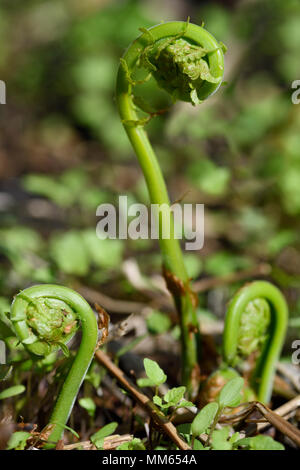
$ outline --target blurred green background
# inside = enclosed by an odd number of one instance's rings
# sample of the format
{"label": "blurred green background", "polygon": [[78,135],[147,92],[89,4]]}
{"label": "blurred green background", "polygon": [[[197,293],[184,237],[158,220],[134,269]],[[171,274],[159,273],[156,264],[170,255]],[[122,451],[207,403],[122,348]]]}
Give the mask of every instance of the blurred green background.
{"label": "blurred green background", "polygon": [[[227,46],[225,86],[212,98],[197,108],[178,102],[166,113],[152,120],[147,126],[167,179],[171,200],[175,201],[185,194],[184,201],[205,203],[205,245],[201,252],[185,254],[189,274],[195,279],[218,276],[267,265],[268,277],[284,291],[291,309],[292,337],[299,335],[300,244],[299,240],[300,188],[300,105],[292,105],[292,81],[300,78],[300,4],[298,0],[206,1],[160,0],[2,0],[0,7],[0,78],[7,84],[7,105],[0,105],[0,309],[5,310],[14,294],[32,283],[60,283],[79,289],[87,287],[116,299],[145,301],[144,294],[131,279],[125,267],[129,259],[140,271],[144,282],[150,286],[152,277],[160,274],[160,258],[157,243],[150,241],[97,240],[95,233],[97,206],[104,202],[117,202],[118,196],[127,194],[132,202],[149,202],[141,172],[118,117],[114,97],[115,78],[120,56],[128,45],[139,34],[138,27],[148,27],[162,21],[191,18],[192,23],[202,24]],[[200,296],[200,308],[211,315],[222,316],[228,299],[240,283],[235,283],[214,288]],[[157,110],[166,107],[165,96],[151,83],[144,88],[146,100]]]}

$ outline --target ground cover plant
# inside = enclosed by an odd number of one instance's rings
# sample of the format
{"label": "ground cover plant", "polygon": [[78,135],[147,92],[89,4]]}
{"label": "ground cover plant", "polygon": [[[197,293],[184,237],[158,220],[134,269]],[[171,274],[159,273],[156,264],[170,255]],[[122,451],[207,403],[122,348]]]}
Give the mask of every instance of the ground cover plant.
{"label": "ground cover plant", "polygon": [[[297,2],[234,2],[234,6],[224,6],[222,2],[184,3],[176,16],[188,20],[163,22],[144,8],[147,2],[107,2],[107,7],[89,1],[84,7],[75,2],[29,2],[29,9],[6,2],[0,8],[0,36],[9,33],[8,25],[17,21],[29,39],[26,47],[13,36],[0,64],[0,71],[14,93],[14,102],[3,110],[3,179],[1,183],[0,209],[3,214],[0,229],[0,333],[2,361],[0,368],[0,449],[171,450],[282,450],[300,447],[299,414],[299,238],[299,136],[299,112],[286,90],[297,76],[296,62],[300,11]],[[98,239],[95,216],[98,204],[115,202],[125,192],[131,201],[167,205],[159,221],[159,248],[154,240]],[[171,214],[172,201],[205,202],[206,240],[200,252],[185,252],[176,237]],[[20,141],[11,140],[10,122],[19,123]],[[161,223],[171,226],[171,238],[162,237]],[[16,57],[13,74],[7,64],[15,53]],[[45,16],[52,28],[44,26]],[[60,66],[59,76],[52,71]]]}

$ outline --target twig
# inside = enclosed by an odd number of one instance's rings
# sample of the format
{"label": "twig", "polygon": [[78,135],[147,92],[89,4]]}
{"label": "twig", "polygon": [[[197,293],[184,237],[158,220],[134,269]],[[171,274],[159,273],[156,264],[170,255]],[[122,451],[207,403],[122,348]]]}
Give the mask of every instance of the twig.
{"label": "twig", "polygon": [[104,294],[85,286],[82,286],[77,289],[80,294],[90,302],[88,303],[94,304],[96,303],[103,306],[107,311],[128,314],[135,312],[136,313],[141,312],[148,305],[145,303],[131,301],[119,300],[112,299]]}
{"label": "twig", "polygon": [[299,370],[296,365],[291,366],[295,369],[292,370],[290,367],[283,363],[278,362],[276,367],[278,371],[288,379],[297,391],[298,392],[300,392],[300,384],[299,377],[300,375]]}
{"label": "twig", "polygon": [[[106,450],[111,450],[115,449],[119,446],[124,443],[129,442],[133,439],[133,436],[129,434],[126,434],[121,436],[119,435],[115,435],[109,436],[105,438],[104,439],[103,449]],[[63,446],[62,450],[71,450],[79,448],[81,448],[85,450],[96,450],[96,448],[92,442],[90,441],[84,441],[80,442]]]}
{"label": "twig", "polygon": [[295,443],[300,447],[300,431],[294,426],[278,414],[259,402],[254,402],[254,405],[267,420],[267,421],[282,433],[291,439]]}
{"label": "twig", "polygon": [[273,389],[274,394],[275,394],[284,398],[287,400],[291,400],[297,396],[297,393],[288,382],[278,375],[276,374],[274,378]]}
{"label": "twig", "polygon": [[[114,312],[122,314],[141,313],[144,309],[150,305],[149,302],[140,302],[114,299],[96,290],[86,286],[76,286],[78,292],[92,304],[98,303],[110,312]],[[263,276],[268,275],[271,269],[269,264],[261,264],[256,267],[222,276],[199,280],[192,284],[192,290],[195,292],[201,292],[226,284],[233,282],[241,281],[245,279],[254,277],[258,275]],[[156,307],[172,308],[172,302],[165,289],[164,295],[153,292],[148,288],[134,282],[133,286],[140,291],[153,301]]]}
{"label": "twig", "polygon": [[202,292],[222,285],[240,281],[257,276],[265,276],[269,274],[271,270],[270,265],[264,263],[249,269],[243,270],[225,275],[201,280],[194,282],[192,286],[194,292]]}
{"label": "twig", "polygon": [[[300,407],[300,395],[298,395],[298,396],[287,402],[275,410],[274,411],[275,414],[282,417],[289,415],[290,413]],[[267,423],[262,423],[258,424],[257,428],[258,432],[264,429],[269,426],[269,422],[265,422]]]}
{"label": "twig", "polygon": [[134,288],[148,298],[162,306],[169,308],[173,305],[172,304],[171,295],[167,288],[164,278],[160,275],[154,276],[146,280],[141,273],[138,265],[135,259],[128,259],[122,263],[122,269],[127,279]]}
{"label": "twig", "polygon": [[261,431],[270,425],[274,426],[278,430],[289,438],[300,447],[300,431],[283,417],[283,415],[287,415],[300,406],[300,395],[273,411],[261,403],[256,401],[239,405],[239,406],[246,405],[244,409],[230,416],[222,416],[220,422],[230,422],[232,423],[244,421],[250,423],[257,423],[259,420],[249,418],[253,411],[258,410],[267,422],[259,423],[257,426],[257,431]]}
{"label": "twig", "polygon": [[191,450],[190,446],[180,438],[175,427],[163,414],[148,397],[139,391],[131,381],[127,378],[125,376],[121,369],[114,364],[104,352],[99,350],[94,354],[99,363],[105,367],[132,396],[145,410],[149,415],[153,421],[154,424],[178,446],[180,450]]}

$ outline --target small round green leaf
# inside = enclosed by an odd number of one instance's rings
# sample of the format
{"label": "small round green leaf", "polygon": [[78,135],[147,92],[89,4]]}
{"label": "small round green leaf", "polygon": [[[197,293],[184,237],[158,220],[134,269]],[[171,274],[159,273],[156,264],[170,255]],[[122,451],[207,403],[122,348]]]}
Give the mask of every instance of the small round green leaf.
{"label": "small round green leaf", "polygon": [[180,387],[175,387],[171,389],[166,393],[164,397],[164,401],[167,403],[169,403],[175,406],[184,396],[186,389],[186,387],[182,386]]}
{"label": "small round green leaf", "polygon": [[156,362],[151,360],[145,357],[144,361],[144,365],[147,376],[156,386],[163,384],[166,380],[167,378],[163,371]]}
{"label": "small round green leaf", "polygon": [[217,403],[213,402],[208,404],[197,414],[192,423],[191,429],[192,433],[194,436],[198,436],[206,431],[207,429],[212,423],[218,411],[219,407]]}
{"label": "small round green leaf", "polygon": [[103,427],[98,431],[91,436],[90,440],[94,443],[101,439],[103,439],[113,434],[117,428],[118,427],[118,423],[116,422],[111,422]]}
{"label": "small round green leaf", "polygon": [[31,435],[30,433],[23,431],[19,431],[13,433],[8,441],[7,450],[17,449],[22,450],[25,448],[27,440]]}
{"label": "small round green leaf", "polygon": [[244,380],[241,377],[237,377],[230,380],[225,384],[220,393],[219,396],[218,400],[221,407],[232,406],[237,406],[235,405],[239,404],[240,394],[244,384]]}
{"label": "small round green leaf", "polygon": [[89,415],[89,416],[93,417],[95,413],[96,409],[96,405],[93,400],[92,398],[88,397],[84,398],[79,399],[79,403],[81,407],[85,409]]}

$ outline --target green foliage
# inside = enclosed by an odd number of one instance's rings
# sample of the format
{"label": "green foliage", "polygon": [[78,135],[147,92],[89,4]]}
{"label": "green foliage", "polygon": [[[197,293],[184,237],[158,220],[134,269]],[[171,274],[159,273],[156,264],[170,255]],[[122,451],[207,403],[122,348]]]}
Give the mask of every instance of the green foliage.
{"label": "green foliage", "polygon": [[119,424],[115,422],[111,422],[103,427],[98,431],[91,436],[90,439],[93,444],[98,448],[96,449],[101,449],[103,448],[104,438],[109,436],[113,434],[117,428]]}
{"label": "green foliage", "polygon": [[[89,129],[94,136],[101,139],[109,149],[115,151],[120,155],[126,155],[129,151],[129,144],[126,136],[123,132],[111,97],[115,79],[115,71],[117,67],[119,58],[119,51],[134,38],[134,31],[137,31],[140,25],[150,26],[152,22],[147,19],[138,5],[134,5],[130,1],[123,4],[117,3],[110,5],[106,8],[102,8],[99,12],[77,20],[72,26],[68,34],[69,43],[76,49],[74,66],[72,68],[72,76],[77,93],[72,96],[71,108],[73,115],[78,123]],[[113,44],[117,51],[107,49],[107,43]],[[122,21],[126,16],[126,22]]]}
{"label": "green foliage", "polygon": [[252,103],[247,102],[232,124],[232,136],[238,145],[246,146],[254,143],[258,141],[273,127],[284,121],[287,115],[289,105],[285,99],[281,97],[270,98],[266,97],[265,99]]}
{"label": "green foliage", "polygon": [[166,411],[171,407],[176,410],[182,407],[194,406],[192,403],[183,399],[186,391],[186,387],[182,386],[181,387],[177,387],[170,389],[162,398],[156,394],[153,398],[153,402],[162,410]]}
{"label": "green foliage", "polygon": [[123,245],[120,240],[102,239],[97,238],[95,230],[87,229],[82,231],[74,230],[55,235],[52,238],[50,244],[50,255],[56,263],[61,271],[67,274],[72,274],[80,276],[86,276],[89,272],[92,265],[108,269],[112,269],[119,266],[122,258],[123,250]]}
{"label": "green foliage", "polygon": [[271,255],[276,255],[280,253],[285,247],[287,247],[293,243],[296,242],[297,237],[296,233],[292,230],[281,230],[272,237],[271,238],[268,243],[268,248]]}
{"label": "green foliage", "polygon": [[22,280],[25,279],[39,280],[42,282],[48,282],[51,277],[50,273],[47,268],[46,264],[43,260],[39,259],[39,255],[44,246],[43,241],[39,233],[36,231],[27,227],[21,226],[16,226],[9,228],[0,228],[0,253],[8,258],[10,262],[15,275]]}
{"label": "green foliage", "polygon": [[143,379],[139,379],[138,383],[140,387],[141,386],[158,386],[162,384],[166,381],[167,377],[164,373],[163,371],[156,362],[147,358],[144,359],[144,364],[145,370],[148,380]]}
{"label": "green foliage", "polygon": [[32,193],[47,197],[48,198],[59,205],[64,206],[70,206],[74,202],[73,191],[67,185],[61,184],[55,179],[45,175],[31,174],[33,175],[27,175],[24,179],[24,185],[25,189]]}
{"label": "green foliage", "polygon": [[75,333],[78,326],[77,318],[76,314],[67,303],[55,298],[32,298],[27,296],[25,292],[20,292],[18,298],[26,302],[24,315],[11,313],[10,318],[16,332],[20,331],[25,332],[25,322],[26,326],[26,332],[25,337],[19,338],[22,343],[31,349],[31,352],[41,356],[48,355],[60,346],[66,357],[70,356],[66,343]]}
{"label": "green foliage", "polygon": [[0,392],[0,400],[3,400],[17,395],[21,394],[26,390],[25,386],[21,385],[17,385],[10,387]]}
{"label": "green foliage", "polygon": [[146,450],[146,449],[142,441],[138,438],[135,438],[131,440],[133,441],[127,442],[117,447],[117,450]]}
{"label": "green foliage", "polygon": [[[203,86],[203,82],[218,83],[221,81],[221,76],[216,77],[212,75],[207,59],[208,55],[213,50],[207,50],[197,44],[192,44],[179,36],[177,37],[162,39],[159,44],[155,43],[151,44],[151,33],[149,34],[147,30],[141,30],[150,36],[149,44],[142,53],[140,60],[140,65],[148,70],[154,77],[160,87],[168,91],[175,101],[177,99],[190,102],[194,105],[201,103],[202,97],[201,87]],[[187,21],[186,27],[189,25]]]}
{"label": "green foliage", "polygon": [[[82,284],[105,292],[115,298],[137,300],[141,294],[123,276],[121,268],[124,257],[136,256],[143,272],[150,276],[160,270],[152,243],[96,239],[94,209],[103,202],[112,202],[116,188],[134,201],[148,202],[147,192],[136,187],[144,181],[127,160],[132,158],[128,140],[119,121],[114,100],[115,74],[123,48],[137,36],[139,26],[147,28],[163,19],[143,6],[145,2],[110,0],[95,6],[95,2],[29,0],[25,2],[3,1],[0,7],[1,78],[9,84],[10,102],[9,119],[2,118],[2,148],[4,183],[1,187],[0,270],[0,335],[6,342],[9,364],[1,366],[0,380],[9,380],[9,385],[25,382],[29,370],[32,374],[33,387],[43,374],[52,372],[57,358],[56,354],[34,361],[16,340],[5,315],[13,295],[25,286],[37,283]],[[205,107],[177,106],[146,124],[167,177],[171,199],[176,200],[190,190],[181,202],[205,202],[206,250],[203,266],[198,255],[188,253],[184,259],[189,277],[224,275],[256,265],[261,259],[272,265],[270,276],[281,286],[296,293],[299,282],[297,267],[299,254],[300,174],[300,106],[292,105],[290,84],[299,77],[299,38],[300,10],[298,0],[257,0],[241,3],[238,9],[221,2],[206,2],[193,10],[193,21],[199,25],[204,20],[207,29],[230,45],[232,59],[229,83]],[[143,102],[140,96],[135,96],[135,104],[146,111],[168,110],[171,103],[151,78],[146,84],[135,86],[136,95],[143,88]],[[248,449],[264,441],[266,436],[258,436],[238,446],[222,428],[212,434],[212,446]],[[170,319],[164,312],[153,311],[145,320],[150,334],[170,333]],[[247,340],[247,326],[240,353],[262,347],[263,340]],[[99,387],[102,372],[97,369],[87,375],[88,386]],[[253,304],[246,308],[255,315],[262,308],[265,321],[258,326],[262,333],[268,322],[266,308]],[[299,328],[299,306],[292,301],[294,316],[290,322],[291,328]],[[132,349],[143,337],[138,337],[121,348],[120,354]],[[24,395],[16,396],[14,404],[22,400],[25,409],[15,410],[26,417],[27,403]],[[175,408],[162,396],[154,399],[167,407],[162,410],[166,413]],[[209,293],[209,309],[213,311],[219,292]],[[145,445],[137,439],[120,447],[131,449]],[[178,15],[177,7],[164,5],[167,16]],[[15,433],[17,443],[12,448],[26,446],[20,433]],[[204,294],[200,299],[200,318],[207,306]],[[180,340],[179,325],[170,334]],[[228,298],[232,287],[221,289]],[[148,377],[143,385],[156,386]],[[57,380],[64,375],[64,368],[58,370]],[[204,447],[197,438],[193,446]],[[39,402],[31,398],[31,407]]]}
{"label": "green foliage", "polygon": [[15,227],[10,229],[1,229],[1,245],[2,249],[12,253],[18,253],[22,254],[27,251],[37,251],[41,247],[42,241],[40,236],[37,232],[26,227],[19,227],[16,231]]}
{"label": "green foliage", "polygon": [[200,190],[212,196],[216,196],[216,197],[224,195],[227,191],[230,180],[230,170],[227,168],[215,165],[212,161],[203,158],[198,161],[193,163],[189,166],[187,170],[187,174],[192,183]]}
{"label": "green foliage", "polygon": [[87,397],[79,399],[79,402],[80,406],[86,410],[90,417],[94,417],[96,409],[96,405],[93,399],[89,397]]}
{"label": "green foliage", "polygon": [[235,442],[239,439],[239,433],[236,433],[229,437],[230,431],[230,427],[226,426],[221,429],[215,430],[214,430],[212,434],[212,449],[215,450],[233,450]]}
{"label": "green foliage", "polygon": [[241,399],[241,392],[244,384],[244,380],[240,377],[236,377],[228,381],[224,386],[220,392],[219,397],[218,395],[218,400],[220,407],[229,407],[236,406],[240,403]]}
{"label": "green foliage", "polygon": [[237,446],[243,447],[244,449],[255,450],[284,450],[284,446],[280,443],[276,441],[270,436],[263,435],[259,435],[257,436],[251,437],[238,440],[235,444]]}
{"label": "green foliage", "polygon": [[95,211],[98,205],[106,201],[107,199],[107,193],[96,186],[90,184],[88,173],[83,169],[72,169],[54,177],[42,174],[28,174],[23,179],[23,184],[26,190],[33,194],[36,194],[47,198],[63,208],[68,208],[76,204],[85,209]]}
{"label": "green foliage", "polygon": [[7,446],[7,450],[13,450],[11,449],[20,450],[24,450],[28,439],[31,435],[30,433],[23,431],[16,431],[18,432],[14,432],[10,438]]}
{"label": "green foliage", "polygon": [[[244,380],[240,377],[236,377],[231,379],[222,387],[217,400],[210,403],[203,407],[196,416],[191,424],[184,424],[177,427],[178,432],[182,434],[187,441],[191,443],[191,434],[193,438],[192,442],[194,450],[202,450],[206,449],[217,450],[235,450],[239,448],[254,450],[281,450],[285,448],[278,442],[273,440],[270,436],[260,435],[253,437],[241,439],[239,432],[232,433],[230,426],[224,426],[219,429],[215,429],[216,425],[224,407],[237,406],[240,402],[242,388],[244,384]],[[197,439],[194,439],[204,433],[208,434],[205,446]]]}
{"label": "green foliage", "polygon": [[[191,423],[180,424],[176,429],[192,447],[195,450],[235,450],[239,448],[253,450],[281,450],[285,448],[282,445],[268,436],[261,435],[249,438],[245,438],[241,439],[239,432],[232,433],[230,426],[224,426],[220,429],[215,429],[219,418],[224,408],[238,406],[242,397],[241,393],[244,386],[244,379],[236,376],[236,372],[233,369],[231,374],[229,369],[227,374],[229,379],[222,388],[216,400],[209,403],[202,408],[197,414]],[[162,397],[156,394],[153,398],[153,402],[163,413],[167,415],[169,408],[175,410],[181,407],[195,406],[191,403],[184,400],[184,395],[186,391],[186,387],[176,387],[171,389],[166,393]],[[137,383],[141,386],[157,386],[166,381],[167,378],[162,370],[155,361],[145,359],[144,364],[148,379],[139,379]],[[123,450],[140,450],[138,441],[136,449],[131,443],[127,443],[117,448]],[[207,439],[205,445],[197,438],[201,435],[207,433]],[[173,415],[169,413],[169,418]]]}
{"label": "green foliage", "polygon": [[249,260],[246,257],[233,254],[223,251],[221,251],[212,255],[205,260],[205,269],[210,275],[220,276],[228,274],[238,270],[249,268],[250,264]]}
{"label": "green foliage", "polygon": [[209,31],[211,31],[214,36],[221,38],[227,39],[232,29],[232,16],[227,8],[221,4],[217,3],[210,2],[202,7],[200,12],[199,23],[205,18],[205,27],[207,27]]}
{"label": "green foliage", "polygon": [[172,405],[170,406],[175,406],[184,396],[186,390],[185,387],[181,386],[183,387],[176,387],[169,390],[164,396],[164,401]]}
{"label": "green foliage", "polygon": [[119,267],[122,261],[123,254],[124,248],[123,242],[119,240],[109,239],[98,239],[96,236],[95,231],[91,229],[88,229],[82,232],[84,244],[86,248],[89,255],[90,263],[95,265],[104,269],[115,269]]}
{"label": "green foliage", "polygon": [[206,432],[209,427],[213,422],[216,415],[219,409],[219,405],[215,402],[213,402],[208,404],[203,408],[201,410],[194,419],[191,426],[191,429],[193,436],[198,436],[203,433]]}
{"label": "green foliage", "polygon": [[50,252],[53,259],[62,271],[68,274],[74,274],[80,276],[86,275],[89,269],[89,257],[83,242],[81,234],[75,231],[71,231],[56,236],[51,239]]}
{"label": "green foliage", "polygon": [[64,425],[63,428],[67,430],[74,436],[78,439],[80,438],[79,434],[72,428],[66,425]]}
{"label": "green foliage", "polygon": [[248,304],[241,317],[238,341],[238,350],[240,354],[248,357],[249,355],[260,348],[265,341],[271,316],[270,307],[266,300],[258,298]]}
{"label": "green foliage", "polygon": [[152,313],[147,317],[146,322],[148,330],[151,334],[161,334],[166,332],[170,329],[171,325],[171,322],[168,316],[158,311],[152,311]]}
{"label": "green foliage", "polygon": [[156,362],[146,358],[144,361],[144,365],[147,377],[138,379],[137,382],[140,387],[156,387],[156,393],[153,398],[153,402],[166,414],[168,414],[171,407],[173,412],[180,408],[185,407],[189,407],[194,406],[193,403],[184,399],[184,396],[186,392],[186,386],[175,387],[169,390],[162,397],[157,394],[159,385],[160,385],[166,382],[167,378],[163,371]]}
{"label": "green foliage", "polygon": [[202,261],[200,257],[191,253],[187,253],[185,254],[184,255],[184,261],[188,275],[189,277],[194,279],[198,277],[200,275],[202,271],[203,265]]}

